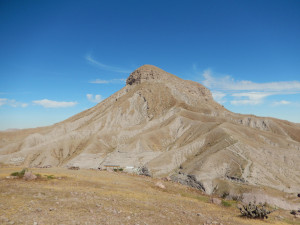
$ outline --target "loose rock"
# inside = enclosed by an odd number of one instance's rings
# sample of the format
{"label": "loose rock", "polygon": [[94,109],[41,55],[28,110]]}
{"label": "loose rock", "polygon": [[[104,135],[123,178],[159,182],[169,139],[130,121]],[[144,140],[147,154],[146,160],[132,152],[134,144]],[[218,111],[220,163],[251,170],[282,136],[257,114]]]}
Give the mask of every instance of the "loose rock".
{"label": "loose rock", "polygon": [[23,177],[24,180],[28,181],[37,179],[37,176],[33,174],[30,172],[25,172],[24,176]]}
{"label": "loose rock", "polygon": [[158,182],[154,185],[157,187],[158,187],[162,189],[166,189],[165,185],[160,182]]}

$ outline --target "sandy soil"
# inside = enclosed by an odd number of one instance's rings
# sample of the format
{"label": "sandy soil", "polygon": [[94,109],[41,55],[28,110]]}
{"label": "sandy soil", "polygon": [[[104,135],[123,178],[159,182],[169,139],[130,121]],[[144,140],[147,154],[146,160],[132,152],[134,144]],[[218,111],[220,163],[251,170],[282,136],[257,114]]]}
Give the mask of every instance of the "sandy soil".
{"label": "sandy soil", "polygon": [[[209,197],[194,189],[175,183],[147,177],[122,173],[92,170],[69,170],[61,168],[29,169],[34,173],[39,174],[44,178],[32,181],[26,181],[22,179],[7,179],[6,176],[15,171],[19,171],[23,168],[0,168],[0,224],[116,224],[202,224],[244,225],[263,224],[300,224],[300,220],[295,218],[286,211],[279,210],[271,214],[269,219],[263,221],[247,219],[239,217],[239,211],[234,205],[227,207],[212,204]],[[159,181],[165,185],[165,189],[160,188],[155,185]],[[49,179],[44,175],[54,175],[55,179]]]}

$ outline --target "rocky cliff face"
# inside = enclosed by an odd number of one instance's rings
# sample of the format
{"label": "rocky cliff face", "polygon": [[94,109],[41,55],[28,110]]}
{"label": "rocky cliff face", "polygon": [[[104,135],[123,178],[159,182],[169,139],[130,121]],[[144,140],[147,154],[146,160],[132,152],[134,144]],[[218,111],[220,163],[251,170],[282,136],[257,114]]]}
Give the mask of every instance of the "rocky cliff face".
{"label": "rocky cliff face", "polygon": [[238,189],[243,186],[264,186],[290,193],[300,192],[300,125],[276,119],[237,114],[230,112],[214,101],[209,90],[199,83],[183,80],[154,66],[145,65],[132,72],[126,82],[125,87],[94,107],[76,115],[60,123],[48,127],[0,133],[0,162],[6,164],[15,164],[27,166],[77,166],[85,168],[100,168],[107,164],[117,164],[123,167],[129,166],[134,167],[144,166],[148,168],[152,176],[160,177],[165,176],[170,176],[179,182],[196,184],[208,193]]}

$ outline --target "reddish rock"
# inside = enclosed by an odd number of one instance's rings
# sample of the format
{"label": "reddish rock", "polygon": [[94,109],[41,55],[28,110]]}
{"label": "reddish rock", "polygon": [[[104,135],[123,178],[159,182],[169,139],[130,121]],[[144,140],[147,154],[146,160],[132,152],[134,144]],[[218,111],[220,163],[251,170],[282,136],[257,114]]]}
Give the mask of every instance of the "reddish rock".
{"label": "reddish rock", "polygon": [[33,174],[30,172],[25,172],[23,179],[26,180],[33,180],[37,179],[37,176]]}

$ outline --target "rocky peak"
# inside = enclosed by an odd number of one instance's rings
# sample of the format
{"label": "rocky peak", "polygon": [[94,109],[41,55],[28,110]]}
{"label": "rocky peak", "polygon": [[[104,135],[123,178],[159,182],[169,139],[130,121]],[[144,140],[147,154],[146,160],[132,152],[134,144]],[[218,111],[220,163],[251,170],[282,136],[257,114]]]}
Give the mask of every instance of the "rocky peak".
{"label": "rocky peak", "polygon": [[[187,80],[184,80],[153,65],[143,65],[130,74],[126,81],[126,85],[137,85],[145,82],[158,83],[162,83],[171,90],[174,95],[178,94],[178,99],[182,99],[185,103],[189,99],[203,97],[207,99],[213,100],[211,93],[208,89],[199,83]],[[193,104],[195,103],[193,100]]]}
{"label": "rocky peak", "polygon": [[155,81],[170,80],[171,78],[175,78],[179,79],[179,78],[155,66],[151,65],[143,65],[130,74],[126,81],[126,85],[130,85],[143,83],[145,81]]}

